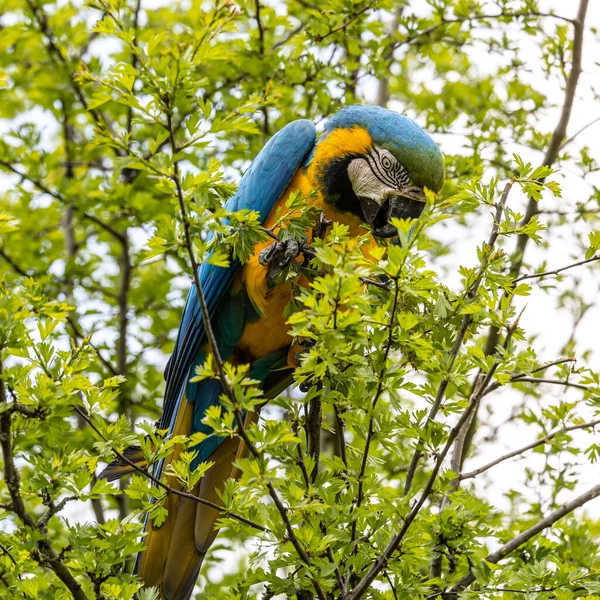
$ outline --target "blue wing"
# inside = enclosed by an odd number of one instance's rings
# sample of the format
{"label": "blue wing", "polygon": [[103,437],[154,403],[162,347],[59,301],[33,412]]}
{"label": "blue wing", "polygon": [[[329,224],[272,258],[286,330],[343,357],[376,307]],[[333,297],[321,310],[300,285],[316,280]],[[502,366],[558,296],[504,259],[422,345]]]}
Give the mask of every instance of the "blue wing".
{"label": "blue wing", "polygon": [[[316,138],[315,126],[309,120],[297,120],[287,125],[270,140],[258,155],[242,178],[237,193],[225,204],[229,211],[248,209],[259,212],[261,224],[263,223],[314,145]],[[179,409],[190,374],[190,369],[200,358],[201,350],[207,341],[196,289],[193,284],[185,307],[174,351],[166,371],[166,387],[163,412],[160,422],[160,428],[170,428]],[[240,264],[233,260],[229,267],[225,268],[207,264],[199,265],[199,277],[209,312],[213,317],[223,295],[230,288]],[[233,348],[227,343],[226,335],[219,340],[225,359]],[[197,400],[208,406],[215,400],[198,394],[190,394],[188,389],[188,397],[196,395]],[[204,411],[205,407],[198,406],[194,412]]]}

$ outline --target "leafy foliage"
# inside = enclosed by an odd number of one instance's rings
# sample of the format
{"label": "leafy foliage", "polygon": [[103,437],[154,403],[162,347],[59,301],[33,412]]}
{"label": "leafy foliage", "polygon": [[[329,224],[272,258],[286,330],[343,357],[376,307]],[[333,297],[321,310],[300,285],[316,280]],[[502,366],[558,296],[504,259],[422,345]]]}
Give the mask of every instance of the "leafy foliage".
{"label": "leafy foliage", "polygon": [[[158,597],[130,572],[146,510],[156,526],[165,521],[167,493],[188,493],[213,464],[204,461],[193,470],[194,446],[209,434],[168,439],[153,423],[159,414],[165,358],[170,352],[195,263],[248,259],[255,244],[270,237],[300,240],[320,222],[316,211],[298,212],[306,200],[293,194],[272,231],[263,230],[254,212],[227,213],[224,206],[242,172],[271,135],[293,119],[308,118],[318,123],[346,103],[376,101],[414,117],[438,139],[446,154],[447,182],[417,222],[396,221],[401,244],[383,244],[366,253],[367,236],[352,241],[343,225],[333,224],[283,276],[296,287],[287,315],[297,348],[296,388],[270,401],[245,433],[240,418],[266,402],[245,367],[207,361],[193,377],[223,377],[226,394],[204,417],[216,436],[244,436],[251,451],[238,465],[242,476],[223,490],[222,530],[200,581],[202,598],[393,598],[520,597],[569,599],[600,594],[597,519],[575,510],[600,494],[600,486],[581,489],[582,472],[598,459],[599,446],[589,434],[598,421],[600,375],[592,369],[593,355],[578,343],[577,326],[596,305],[580,288],[578,274],[595,268],[599,255],[597,157],[566,132],[579,75],[585,0],[577,21],[548,13],[533,0],[479,2],[432,0],[417,3],[378,1],[171,3],[167,5],[96,0],[87,3],[5,0],[0,11],[0,168],[5,175],[0,200],[0,436],[3,459],[0,517],[0,593],[3,597],[149,600]],[[524,322],[548,298],[573,312],[573,335],[558,351],[525,330]],[[159,481],[142,467],[123,488],[96,478],[98,470],[137,444],[152,465],[178,449],[179,455]],[[572,256],[555,264],[551,245],[570,235]],[[493,473],[525,456],[524,471],[504,482]],[[543,116],[563,96],[565,107],[554,129]],[[534,49],[537,70],[551,86],[535,85],[526,51]],[[210,575],[228,557],[219,580]]]}

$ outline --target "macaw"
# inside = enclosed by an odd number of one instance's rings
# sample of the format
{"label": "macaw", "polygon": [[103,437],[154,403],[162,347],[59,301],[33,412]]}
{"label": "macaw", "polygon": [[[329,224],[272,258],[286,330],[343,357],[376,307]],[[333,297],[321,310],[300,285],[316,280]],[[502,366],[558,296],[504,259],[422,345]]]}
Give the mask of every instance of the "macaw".
{"label": "macaw", "polygon": [[[225,204],[229,211],[248,209],[257,211],[265,228],[272,228],[277,210],[296,189],[304,196],[311,196],[328,220],[347,224],[351,236],[365,235],[365,223],[374,236],[393,237],[396,232],[390,218],[418,218],[425,205],[425,188],[438,193],[444,178],[443,157],[437,145],[421,127],[406,117],[381,107],[352,105],[342,109],[328,121],[318,139],[315,125],[310,120],[297,120],[287,125],[266,144],[242,178],[237,193]],[[266,397],[274,397],[289,385],[291,369],[281,369],[285,365],[294,365],[290,352],[293,342],[283,313],[291,297],[290,284],[268,282],[268,267],[260,255],[272,242],[256,243],[252,257],[245,265],[234,261],[228,267],[200,264],[199,275],[221,356],[225,360],[249,365],[250,377],[260,380]],[[136,569],[147,586],[157,586],[165,600],[188,600],[191,596],[203,559],[217,534],[215,525],[220,513],[215,509],[172,494],[166,498],[167,520],[158,528],[147,522],[144,550],[138,558]],[[203,364],[209,351],[196,288],[192,285],[183,314],[173,354],[166,371],[166,388],[160,427],[175,435],[210,430],[202,421],[208,407],[219,403],[220,385],[215,379],[190,383],[196,367]],[[215,463],[193,490],[194,494],[220,505],[219,493],[227,479],[238,477],[233,462],[245,453],[240,439],[211,436],[198,445],[196,463],[209,460]],[[120,476],[129,470],[119,466],[106,474],[111,478]],[[176,450],[168,461],[178,458]]]}

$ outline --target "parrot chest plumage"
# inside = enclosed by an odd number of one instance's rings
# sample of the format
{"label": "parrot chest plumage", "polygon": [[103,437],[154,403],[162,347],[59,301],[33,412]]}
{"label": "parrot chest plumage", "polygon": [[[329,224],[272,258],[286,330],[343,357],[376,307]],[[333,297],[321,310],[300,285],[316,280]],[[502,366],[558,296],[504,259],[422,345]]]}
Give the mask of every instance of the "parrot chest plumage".
{"label": "parrot chest plumage", "polygon": [[[259,258],[260,252],[272,244],[272,239],[255,245],[253,256],[241,269],[241,280],[251,302],[259,314],[259,319],[246,324],[237,348],[249,354],[254,358],[261,358],[278,351],[290,345],[292,340],[285,322],[284,311],[291,298],[291,286],[283,282],[268,290],[267,280],[268,266],[260,265]],[[299,189],[303,195],[307,195],[311,192],[310,181],[303,169],[299,169],[285,191],[274,206],[263,226],[271,230],[275,224],[278,209],[285,210],[285,204],[291,193]]]}
{"label": "parrot chest plumage", "polygon": [[[259,314],[259,318],[245,325],[242,336],[236,348],[255,359],[264,357],[290,346],[292,342],[284,312],[291,298],[292,288],[288,283],[281,283],[269,290],[267,283],[268,266],[261,265],[259,261],[259,253],[274,242],[270,239],[256,245],[252,257],[241,269],[241,281],[251,302]],[[300,168],[274,207],[267,219],[264,226],[269,229],[273,229],[278,211],[283,214],[285,210],[285,205],[291,193],[299,191],[303,196],[307,196],[318,187],[314,175],[314,168],[307,169]],[[365,232],[361,228],[361,219],[352,213],[337,211],[332,205],[325,202],[321,194],[317,193],[316,197],[310,202],[319,206],[327,219],[348,225],[352,237]],[[304,277],[299,277],[298,285],[309,285]],[[310,231],[307,239],[310,243]]]}

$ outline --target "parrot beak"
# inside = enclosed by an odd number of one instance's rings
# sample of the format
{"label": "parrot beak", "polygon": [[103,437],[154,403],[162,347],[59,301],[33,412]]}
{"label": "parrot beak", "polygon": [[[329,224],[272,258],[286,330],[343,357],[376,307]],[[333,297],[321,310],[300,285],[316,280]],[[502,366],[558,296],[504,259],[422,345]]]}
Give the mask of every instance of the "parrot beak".
{"label": "parrot beak", "polygon": [[391,218],[404,219],[408,218],[416,219],[420,216],[425,206],[426,198],[425,193],[417,188],[412,189],[396,194],[388,195],[382,205],[372,199],[364,197],[359,197],[364,217],[373,229],[373,235],[380,237],[394,237],[397,233],[397,229],[390,222]]}

